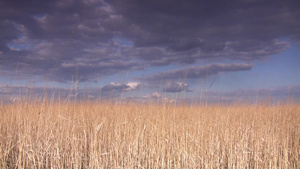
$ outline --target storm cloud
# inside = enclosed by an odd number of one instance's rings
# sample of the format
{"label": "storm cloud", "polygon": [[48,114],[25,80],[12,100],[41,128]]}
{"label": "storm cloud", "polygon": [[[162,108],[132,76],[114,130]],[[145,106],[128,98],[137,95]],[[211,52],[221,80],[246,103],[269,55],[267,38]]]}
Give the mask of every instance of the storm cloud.
{"label": "storm cloud", "polygon": [[[196,0],[184,1],[163,0],[159,1],[105,0],[93,0],[81,1],[77,0],[63,1],[44,1],[36,0],[28,1],[14,0],[14,1],[0,1],[0,69],[3,76],[12,76],[16,69],[27,77],[36,76],[56,81],[65,82],[71,81],[76,75],[83,81],[94,81],[97,75],[111,75],[126,71],[143,70],[150,66],[179,65],[196,64],[205,59],[214,60],[254,61],[264,59],[280,53],[286,50],[291,45],[281,38],[288,38],[300,42],[299,1],[286,1],[276,0],[271,3],[258,0],[226,1],[200,1]],[[208,73],[213,74],[232,71],[249,70],[253,65],[223,65],[215,64],[208,67],[191,67],[184,70],[177,70],[148,77],[148,81],[162,76],[173,79],[186,72],[188,78],[197,78],[206,76],[204,69],[209,69]]]}

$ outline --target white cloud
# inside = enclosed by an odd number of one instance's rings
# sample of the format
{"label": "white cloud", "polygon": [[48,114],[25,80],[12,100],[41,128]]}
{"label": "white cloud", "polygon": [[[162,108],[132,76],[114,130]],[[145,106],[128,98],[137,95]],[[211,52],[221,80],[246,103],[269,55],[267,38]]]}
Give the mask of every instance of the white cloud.
{"label": "white cloud", "polygon": [[156,91],[156,92],[151,93],[153,94],[148,94],[142,97],[143,99],[150,100],[156,100],[160,102],[168,103],[172,103],[176,101],[174,100],[162,95]]}
{"label": "white cloud", "polygon": [[125,90],[133,90],[138,88],[142,85],[141,84],[140,82],[129,82],[128,81],[127,86],[130,87]]}
{"label": "white cloud", "polygon": [[166,92],[174,92],[172,93],[186,91],[192,91],[188,88],[188,84],[183,82],[169,82],[165,85],[164,90]]}

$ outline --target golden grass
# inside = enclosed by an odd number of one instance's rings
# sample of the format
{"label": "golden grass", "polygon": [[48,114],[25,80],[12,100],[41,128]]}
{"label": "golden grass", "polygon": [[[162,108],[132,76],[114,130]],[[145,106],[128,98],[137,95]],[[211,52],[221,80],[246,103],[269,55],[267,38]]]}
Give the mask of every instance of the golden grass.
{"label": "golden grass", "polygon": [[219,106],[190,106],[182,105],[178,106],[166,105],[117,104],[107,103],[49,104],[44,103],[40,104],[24,103],[1,106],[0,111],[0,168],[130,168],[300,168],[300,105],[259,106],[243,105]]}

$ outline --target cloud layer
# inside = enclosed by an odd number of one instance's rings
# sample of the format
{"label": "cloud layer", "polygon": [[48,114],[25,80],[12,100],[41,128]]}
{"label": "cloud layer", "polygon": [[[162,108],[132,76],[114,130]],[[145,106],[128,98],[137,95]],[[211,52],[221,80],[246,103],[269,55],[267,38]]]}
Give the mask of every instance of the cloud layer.
{"label": "cloud layer", "polygon": [[219,63],[220,64],[215,63],[217,64],[211,64],[204,66],[193,66],[182,69],[167,71],[154,74],[140,78],[139,79],[143,81],[152,82],[156,82],[162,80],[171,80],[190,79],[194,79],[203,78],[220,73],[232,72],[239,71],[244,71],[249,70],[251,69],[253,65],[252,64],[240,63],[225,64]]}
{"label": "cloud layer", "polygon": [[[93,0],[81,1],[77,0],[63,1],[42,1],[36,0],[28,1],[14,0],[14,1],[0,1],[0,70],[3,75],[10,76],[17,69],[24,75],[42,77],[56,81],[66,82],[78,77],[83,81],[92,81],[99,75],[112,75],[120,72],[140,70],[153,66],[159,66],[175,64],[180,65],[196,64],[203,59],[216,60],[252,61],[266,58],[284,51],[289,47],[289,43],[279,40],[286,37],[299,42],[300,21],[299,2],[275,0],[270,3],[258,0],[226,1],[200,1],[196,0],[184,1],[176,1],[164,0],[158,1],[106,0]],[[197,67],[187,69],[188,78],[197,78],[205,76]],[[250,69],[250,65],[223,67],[223,71],[237,71]],[[177,78],[181,70],[164,73],[172,78]],[[222,66],[218,65],[211,65],[212,75]],[[162,75],[153,75],[150,79]]]}
{"label": "cloud layer", "polygon": [[[22,101],[24,96],[27,102],[28,98],[42,100],[44,100],[45,96],[52,101],[57,101],[59,97],[62,102],[69,101],[73,101],[76,97],[79,101],[86,99],[92,100],[105,99],[110,99],[116,101],[130,101],[139,102],[156,101],[159,103],[167,102],[168,103],[175,103],[179,98],[171,98],[163,94],[156,91],[150,94],[146,94],[142,96],[134,96],[128,97],[122,96],[122,94],[131,90],[137,90],[138,86],[133,88],[127,86],[131,83],[121,84],[114,83],[102,88],[95,88],[72,90],[65,88],[53,88],[37,87],[0,85],[0,103],[12,103]],[[297,86],[282,86],[274,88],[264,88],[257,90],[251,89],[235,90],[228,92],[206,91],[200,94],[199,97],[192,98],[188,97],[179,99],[181,101],[185,101],[191,103],[200,104],[208,102],[223,104],[222,103],[268,103],[287,102],[289,103],[294,102],[298,103],[300,100],[300,85]]]}

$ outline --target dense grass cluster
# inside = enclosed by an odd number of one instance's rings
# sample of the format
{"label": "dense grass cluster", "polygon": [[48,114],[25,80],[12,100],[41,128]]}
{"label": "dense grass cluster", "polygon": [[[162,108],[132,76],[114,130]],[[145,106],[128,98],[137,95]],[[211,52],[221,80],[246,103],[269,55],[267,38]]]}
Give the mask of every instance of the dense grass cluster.
{"label": "dense grass cluster", "polygon": [[37,104],[24,102],[19,104],[5,105],[0,106],[0,168],[120,168],[124,167],[128,168],[300,168],[300,105],[259,106],[249,105],[211,106],[164,105],[146,104],[148,105],[137,104],[87,103],[46,104],[48,103]]}

